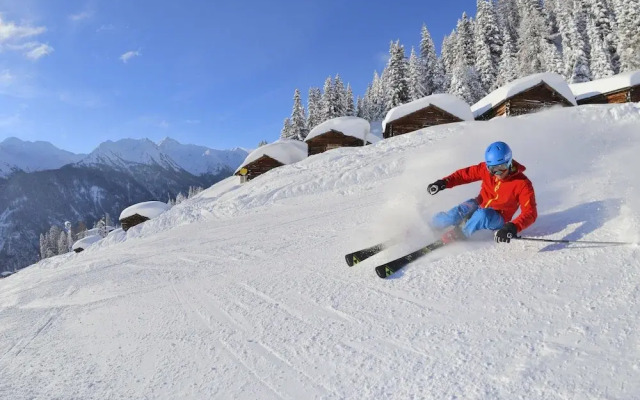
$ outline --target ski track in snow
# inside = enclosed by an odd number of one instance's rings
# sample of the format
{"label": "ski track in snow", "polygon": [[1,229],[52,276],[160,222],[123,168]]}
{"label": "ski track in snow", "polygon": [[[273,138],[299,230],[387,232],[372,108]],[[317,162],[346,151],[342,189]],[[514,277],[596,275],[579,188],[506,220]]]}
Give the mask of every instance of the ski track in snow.
{"label": "ski track in snow", "polygon": [[[253,399],[637,399],[640,392],[640,250],[637,245],[617,247],[542,244],[522,241],[497,246],[488,231],[419,259],[388,280],[379,279],[372,270],[374,265],[416,248],[435,237],[420,219],[474,195],[478,187],[470,185],[427,198],[425,185],[457,168],[477,162],[486,143],[502,137],[512,145],[536,187],[540,217],[524,235],[593,240],[638,240],[638,177],[614,172],[640,167],[635,155],[640,148],[640,107],[628,105],[557,110],[526,117],[496,120],[489,123],[462,123],[427,129],[363,148],[335,150],[274,171],[242,186],[228,179],[120,238],[114,236],[81,253],[47,259],[0,282],[0,399],[191,399],[214,398]],[[351,268],[345,266],[343,254],[408,230],[405,241]],[[619,139],[598,136],[614,124]],[[561,125],[566,138],[548,131]],[[549,143],[565,157],[549,154]],[[469,144],[459,147],[461,134]]]}

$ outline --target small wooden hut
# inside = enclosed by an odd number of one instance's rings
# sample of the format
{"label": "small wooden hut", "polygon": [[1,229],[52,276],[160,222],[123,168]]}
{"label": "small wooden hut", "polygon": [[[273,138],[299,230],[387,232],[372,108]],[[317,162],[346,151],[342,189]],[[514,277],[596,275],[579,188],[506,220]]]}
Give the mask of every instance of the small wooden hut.
{"label": "small wooden hut", "polygon": [[640,70],[618,74],[614,76],[588,82],[569,85],[575,96],[578,105],[595,104],[608,104],[632,102],[640,102]]}
{"label": "small wooden hut", "polygon": [[313,128],[309,133],[305,139],[308,146],[308,155],[318,154],[334,148],[364,146],[375,142],[380,139],[370,133],[370,126],[368,121],[362,118],[350,116],[343,116],[326,121]]}
{"label": "small wooden hut", "polygon": [[263,174],[272,169],[300,161],[308,156],[308,145],[304,142],[297,140],[290,140],[282,139],[270,144],[262,145],[249,154],[245,160],[233,174],[240,177],[241,182],[245,182]]}
{"label": "small wooden hut", "polygon": [[130,228],[144,222],[149,220],[150,218],[140,215],[136,213],[120,220],[120,224],[121,224],[123,230],[126,231]]}
{"label": "small wooden hut", "polygon": [[81,252],[83,251],[94,243],[99,242],[102,238],[102,236],[98,235],[88,235],[90,236],[85,236],[85,237],[76,241],[72,246],[72,250],[77,253]]}
{"label": "small wooden hut", "polygon": [[126,231],[132,227],[156,217],[172,207],[166,203],[158,201],[148,201],[135,204],[124,209],[120,214],[119,221],[124,231]]}
{"label": "small wooden hut", "polygon": [[382,124],[383,134],[383,138],[389,138],[431,126],[464,121],[467,120],[473,120],[473,115],[468,104],[461,99],[453,95],[447,94],[435,94],[401,105],[390,110],[387,114]]}
{"label": "small wooden hut", "polygon": [[479,101],[471,107],[476,120],[489,120],[498,116],[515,116],[532,113],[553,106],[559,106],[568,107],[577,105],[574,95],[562,76],[554,73],[541,73],[518,79],[494,91]]}

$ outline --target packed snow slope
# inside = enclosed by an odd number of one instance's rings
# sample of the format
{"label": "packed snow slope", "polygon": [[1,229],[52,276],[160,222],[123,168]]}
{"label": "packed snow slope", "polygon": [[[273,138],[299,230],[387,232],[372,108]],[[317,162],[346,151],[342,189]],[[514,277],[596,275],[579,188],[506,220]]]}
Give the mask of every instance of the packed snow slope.
{"label": "packed snow slope", "polygon": [[[0,399],[634,399],[640,396],[640,260],[639,246],[568,245],[518,241],[507,244],[494,244],[491,232],[477,233],[470,241],[443,248],[415,262],[389,280],[378,279],[372,267],[436,238],[426,222],[431,215],[477,194],[478,183],[428,196],[426,185],[456,169],[482,161],[485,147],[494,140],[507,140],[535,186],[540,218],[522,235],[572,240],[639,241],[640,213],[640,104],[554,109],[529,116],[439,126],[388,139],[366,147],[337,149],[276,169],[241,186],[233,176],[128,233],[118,231],[83,252],[45,260],[0,281]],[[343,254],[404,232],[407,238],[396,246],[352,268],[346,267]]]}

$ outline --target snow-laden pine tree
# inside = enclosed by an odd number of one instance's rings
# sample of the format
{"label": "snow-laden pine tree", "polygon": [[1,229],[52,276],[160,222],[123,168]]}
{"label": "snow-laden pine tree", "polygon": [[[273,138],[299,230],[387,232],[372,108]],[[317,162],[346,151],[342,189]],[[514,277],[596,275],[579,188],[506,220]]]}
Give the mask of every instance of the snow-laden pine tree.
{"label": "snow-laden pine tree", "polygon": [[308,134],[306,120],[306,115],[304,107],[302,103],[301,96],[299,89],[295,89],[294,96],[294,101],[290,120],[291,122],[291,139],[304,140]]}
{"label": "snow-laden pine tree", "polygon": [[46,242],[47,244],[45,234],[42,234],[41,232],[39,239],[40,259],[44,259],[47,258],[46,253],[47,255]]}
{"label": "snow-laden pine tree", "polygon": [[346,90],[343,82],[339,74],[336,74],[334,81],[334,86],[333,95],[334,97],[333,102],[335,105],[335,111],[333,117],[337,117],[344,116],[346,112],[345,108],[346,102]]}
{"label": "snow-laden pine tree", "polygon": [[365,107],[365,103],[364,98],[358,96],[356,100],[355,115],[355,116],[369,120],[368,112]]}
{"label": "snow-laden pine tree", "polygon": [[181,192],[179,192],[176,196],[175,203],[176,205],[180,204],[186,200],[188,198]]}
{"label": "snow-laden pine tree", "polygon": [[540,4],[538,0],[519,0],[519,13],[521,17],[518,33],[518,76],[521,77],[537,73],[555,71],[559,69],[560,56],[554,45],[550,40],[551,35],[551,31]]}
{"label": "snow-laden pine tree", "polygon": [[294,134],[292,128],[292,126],[290,118],[285,118],[282,130],[281,129],[280,139],[293,139]]}
{"label": "snow-laden pine tree", "polygon": [[[465,57],[465,52],[468,51],[468,43],[463,40],[457,40],[455,49],[451,55],[455,61],[451,75],[450,86],[448,92],[461,98],[471,105],[475,103],[487,93],[482,87],[478,74],[473,64],[469,64],[470,60],[468,57]],[[458,33],[458,39],[462,38],[459,31]],[[461,26],[459,22],[458,26]]]}
{"label": "snow-laden pine tree", "polygon": [[618,43],[617,47],[620,60],[620,72],[622,72],[640,69],[640,0],[614,0],[615,11],[617,18],[617,31]]}
{"label": "snow-laden pine tree", "polygon": [[420,52],[419,59],[421,60],[423,69],[423,81],[424,95],[430,95],[434,93],[441,93],[445,91],[445,85],[446,81],[442,67],[442,65],[439,61],[436,52],[435,46],[429,31],[425,25],[423,25],[421,31]]}
{"label": "snow-laden pine tree", "polygon": [[[611,69],[614,74],[619,72],[620,66],[620,62],[617,49],[616,36],[616,19],[613,6],[610,0],[586,0],[592,21],[593,26],[588,27],[589,41],[591,46],[594,43],[602,43],[601,47],[605,51],[606,57],[610,63],[610,67],[603,67],[606,69]],[[608,76],[603,74],[599,71],[594,70],[592,65],[591,70],[595,80],[597,76]],[[596,34],[598,38],[593,37]]]}
{"label": "snow-laden pine tree", "polygon": [[490,90],[494,90],[511,82],[517,78],[517,59],[511,37],[505,29],[503,33],[504,42],[501,57],[498,68],[498,72],[496,80]]}
{"label": "snow-laden pine tree", "polygon": [[474,21],[467,16],[466,12],[464,12],[460,20],[458,20],[456,28],[456,36],[457,56],[463,58],[466,66],[475,66],[476,59],[474,45]]}
{"label": "snow-laden pine tree", "polygon": [[339,116],[337,110],[337,106],[336,102],[337,96],[335,93],[335,86],[332,77],[328,77],[325,82],[321,99],[321,108],[322,122],[326,121]]}
{"label": "snow-laden pine tree", "polygon": [[387,99],[388,91],[386,87],[386,83],[384,79],[378,75],[377,71],[374,71],[374,77],[366,96],[365,99],[369,113],[369,121],[376,121],[384,119],[387,111]]}
{"label": "snow-laden pine tree", "polygon": [[487,92],[481,87],[480,79],[475,68],[472,66],[465,65],[464,58],[461,57],[454,67],[451,78],[449,93],[453,94],[461,98],[471,105],[474,104],[484,96]]}
{"label": "snow-laden pine tree", "polygon": [[69,251],[69,247],[68,238],[66,232],[62,231],[59,236],[57,242],[57,249],[56,251],[58,255],[68,253]]}
{"label": "snow-laden pine tree", "polygon": [[566,17],[568,22],[566,28],[568,31],[566,36],[567,42],[567,48],[565,52],[565,75],[569,83],[576,83],[585,82],[591,80],[591,72],[589,62],[589,56],[590,50],[586,30],[586,26],[587,16],[583,0],[573,0],[566,3],[566,8],[563,12],[567,13]]}
{"label": "snow-laden pine tree", "polygon": [[408,77],[407,64],[405,60],[404,46],[398,41],[391,42],[389,52],[389,60],[385,72],[385,76],[388,87],[387,110],[408,102],[410,97],[409,92]]}
{"label": "snow-laden pine tree", "polygon": [[[521,18],[517,0],[496,0],[495,5],[497,10],[497,14],[501,28],[508,36],[513,46],[517,45],[518,41],[518,31]],[[514,47],[513,53],[517,55],[518,49]]]}
{"label": "snow-laden pine tree", "polygon": [[426,72],[424,66],[423,61],[417,55],[413,47],[412,46],[410,57],[409,56],[408,69],[409,92],[410,94],[409,99],[412,101],[426,96],[426,90],[424,86]]}
{"label": "snow-laden pine tree", "polygon": [[449,92],[452,73],[456,63],[457,45],[457,36],[454,30],[450,35],[446,35],[443,40],[441,48],[441,56],[439,60],[442,67],[441,69],[443,73],[443,87],[442,85],[443,92]]}
{"label": "snow-laden pine tree", "polygon": [[322,94],[320,89],[316,87],[311,87],[308,92],[307,121],[307,130],[310,131],[311,130],[322,122],[322,118],[321,101]]}
{"label": "snow-laden pine tree", "polygon": [[614,75],[613,65],[610,52],[603,41],[597,26],[597,21],[595,15],[589,15],[587,23],[587,35],[589,40],[590,54],[590,71],[592,79],[600,79]]}
{"label": "snow-laden pine tree", "polygon": [[346,95],[344,99],[344,116],[353,116],[355,115],[355,111],[354,98],[353,91],[350,85],[351,84],[347,82]]}
{"label": "snow-laden pine tree", "polygon": [[485,90],[489,90],[493,85],[496,79],[498,67],[502,51],[503,41],[496,13],[495,14],[494,4],[485,0],[477,0],[477,11],[475,23],[474,44],[476,59],[475,66],[478,72],[482,85]]}

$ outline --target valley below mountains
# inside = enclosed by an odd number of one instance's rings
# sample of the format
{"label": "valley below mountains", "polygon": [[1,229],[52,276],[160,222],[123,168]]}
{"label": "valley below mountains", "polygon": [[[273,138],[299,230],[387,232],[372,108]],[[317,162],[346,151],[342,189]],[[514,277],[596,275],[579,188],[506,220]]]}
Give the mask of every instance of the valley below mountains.
{"label": "valley below mountains", "polygon": [[190,187],[207,187],[231,175],[249,153],[245,149],[216,150],[194,145],[184,145],[172,139],[165,139],[157,145],[147,139],[125,139],[115,142],[105,142],[88,155],[78,155],[62,151],[45,142],[23,142],[13,137],[0,142],[0,272],[18,270],[39,260],[39,236],[53,225],[63,228],[66,221],[76,224],[81,221],[89,227],[107,213],[116,221],[122,209],[139,202],[153,200],[166,202],[180,193],[186,194]]}

